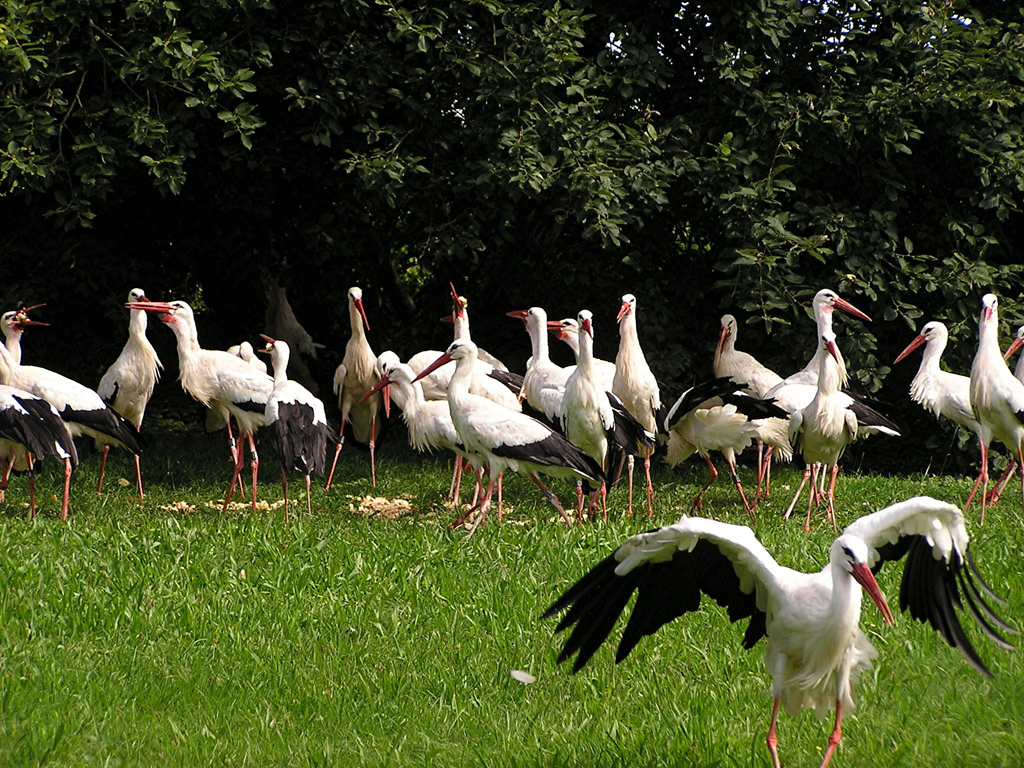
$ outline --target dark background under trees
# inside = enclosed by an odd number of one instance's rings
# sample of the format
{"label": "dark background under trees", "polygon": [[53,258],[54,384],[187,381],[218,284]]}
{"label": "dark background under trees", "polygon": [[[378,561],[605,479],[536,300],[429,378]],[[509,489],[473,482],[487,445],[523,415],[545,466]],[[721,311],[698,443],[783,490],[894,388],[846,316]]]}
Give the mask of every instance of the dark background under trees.
{"label": "dark background under trees", "polygon": [[[449,309],[448,281],[469,298],[474,337],[519,368],[529,353],[525,333],[504,312],[539,304],[554,318],[595,311],[598,355],[612,359],[618,339],[614,319],[623,292],[638,296],[641,339],[653,368],[672,392],[708,376],[722,312],[739,317],[739,345],[785,375],[802,366],[814,347],[809,301],[820,287],[831,287],[875,318],[871,325],[841,317],[836,330],[858,387],[896,405],[910,438],[882,456],[915,470],[942,465],[953,434],[908,401],[917,356],[890,372],[890,362],[926,320],[941,319],[950,326],[949,368],[966,374],[975,346],[978,299],[990,289],[1001,297],[1005,335],[1015,329],[1024,274],[1020,261],[1024,178],[1024,42],[1019,4],[1007,2],[562,2],[455,1],[430,8],[403,2],[11,0],[0,11],[0,247],[2,309],[46,301],[39,316],[56,326],[27,338],[26,361],[50,366],[94,385],[125,339],[127,292],[139,285],[154,299],[184,298],[196,305],[202,345],[223,348],[262,331],[267,275],[286,285],[295,314],[324,349],[317,373],[325,401],[348,334],[345,293],[352,284],[363,288],[375,351],[444,348],[451,331],[436,320]],[[170,371],[157,399],[176,387],[172,334],[151,325],[150,333]]]}

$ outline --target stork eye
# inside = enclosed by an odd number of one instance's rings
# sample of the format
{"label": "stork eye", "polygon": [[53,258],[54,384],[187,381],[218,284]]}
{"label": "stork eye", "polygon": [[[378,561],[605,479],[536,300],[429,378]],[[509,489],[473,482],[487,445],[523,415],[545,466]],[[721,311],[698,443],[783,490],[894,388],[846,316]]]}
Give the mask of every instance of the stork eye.
{"label": "stork eye", "polygon": [[851,562],[855,562],[856,559],[853,553],[849,548],[844,546],[843,549],[844,554],[848,557]]}

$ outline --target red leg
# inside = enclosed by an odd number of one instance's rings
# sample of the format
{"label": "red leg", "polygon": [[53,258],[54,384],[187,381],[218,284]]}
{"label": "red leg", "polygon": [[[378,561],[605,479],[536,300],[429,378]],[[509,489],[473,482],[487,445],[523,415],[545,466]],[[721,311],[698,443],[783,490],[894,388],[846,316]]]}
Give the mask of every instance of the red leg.
{"label": "red leg", "polygon": [[774,701],[770,727],[766,740],[771,756],[773,768],[781,768],[777,752],[777,744],[776,727],[780,703],[780,700],[777,696]]}
{"label": "red leg", "polygon": [[797,501],[811,474],[811,465],[806,465],[801,482],[795,494],[782,518],[784,520],[788,520],[791,515]]}
{"label": "red leg", "polygon": [[806,519],[804,529],[808,534],[811,530],[810,525],[812,510],[815,501],[818,497],[817,488],[819,464],[815,463],[811,465],[811,491],[809,496]]}
{"label": "red leg", "polygon": [[101,468],[97,490],[97,496],[101,495],[106,463],[110,448],[110,444],[104,444],[103,449],[103,453],[101,463]]}
{"label": "red leg", "polygon": [[495,483],[494,479],[489,474],[489,481],[487,491],[483,496],[480,506],[479,512],[476,517],[469,530],[468,536],[472,536],[480,525],[484,524],[487,512],[490,506]]}
{"label": "red leg", "polygon": [[65,458],[64,480],[64,484],[62,501],[61,518],[67,520],[68,512],[70,481],[72,470],[70,458]]}
{"label": "red leg", "polygon": [[649,447],[646,451],[644,462],[647,490],[648,516],[653,516],[653,507],[654,491],[650,472],[651,454],[651,450]]}
{"label": "red leg", "polygon": [[287,477],[284,466],[282,465],[281,469],[283,492],[284,507],[286,524],[289,521],[288,497],[287,494]]}
{"label": "red leg", "polygon": [[838,464],[833,464],[831,470],[831,474],[827,496],[828,508],[828,512],[833,524],[834,532],[838,533],[838,529],[834,511],[834,493],[838,472]]}
{"label": "red leg", "polygon": [[251,433],[247,433],[246,435],[250,451],[252,479],[252,489],[251,506],[254,511],[256,509],[257,489],[257,477],[259,462],[259,458],[255,446],[254,439]]}
{"label": "red leg", "polygon": [[312,517],[311,504],[310,490],[311,484],[310,475],[306,473],[305,478],[306,491],[307,509],[307,516]]}
{"label": "red leg", "polygon": [[375,426],[375,417],[371,417],[371,424],[369,446],[371,462],[371,483],[372,487],[376,487],[375,464],[375,438],[374,434]]}
{"label": "red leg", "polygon": [[713,483],[717,477],[718,473],[713,463],[708,455],[703,456],[710,469],[710,475],[709,479],[694,499],[691,506],[691,509],[702,509],[702,497],[703,495]]}
{"label": "red leg", "polygon": [[503,472],[500,472],[496,482],[497,486],[498,504],[498,522],[501,523],[503,514]]}
{"label": "red leg", "polygon": [[752,504],[748,504],[733,461],[726,457],[735,487],[737,488],[746,512],[750,518],[751,522],[755,522],[755,516],[754,509]]}
{"label": "red leg", "polygon": [[828,740],[828,747],[820,768],[827,768],[828,765],[841,739],[841,701],[837,699],[836,706],[836,715],[834,728]]}
{"label": "red leg", "polygon": [[552,505],[559,513],[567,525],[571,525],[571,521],[558,499],[556,495],[547,488],[535,473],[529,473],[528,475],[533,482],[539,487]]}
{"label": "red leg", "polygon": [[632,517],[633,486],[633,474],[635,461],[633,456],[629,455],[627,460],[629,473],[628,482],[628,500],[627,517]]}
{"label": "red leg", "polygon": [[341,425],[339,433],[339,442],[337,443],[333,460],[327,483],[324,490],[329,491],[331,486],[339,454],[344,444],[344,435],[345,419],[343,418],[341,422]]}
{"label": "red leg", "polygon": [[235,456],[235,463],[231,480],[229,484],[229,488],[222,507],[222,513],[226,512],[229,503],[231,499],[242,468],[244,464],[244,459],[243,446],[236,444]]}
{"label": "red leg", "polygon": [[988,480],[988,465],[987,446],[982,443],[982,470],[980,479],[982,483],[981,498],[981,513],[979,525],[983,527],[986,509],[986,500]]}
{"label": "red leg", "polygon": [[134,454],[134,460],[136,468],[137,478],[137,482],[140,500],[144,502],[144,494],[141,477],[141,473],[140,458],[138,454]]}

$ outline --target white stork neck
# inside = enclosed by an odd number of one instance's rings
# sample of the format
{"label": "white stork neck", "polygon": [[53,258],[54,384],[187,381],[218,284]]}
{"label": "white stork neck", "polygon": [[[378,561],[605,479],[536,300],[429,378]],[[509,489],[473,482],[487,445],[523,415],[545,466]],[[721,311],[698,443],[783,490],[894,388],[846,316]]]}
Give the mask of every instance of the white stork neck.
{"label": "white stork neck", "polygon": [[468,310],[463,307],[462,311],[453,314],[453,340],[458,340],[462,339],[471,340],[470,326],[469,323]]}
{"label": "white stork neck", "polygon": [[273,377],[275,386],[283,383],[287,381],[287,370],[290,354],[288,349],[279,345],[274,345],[271,355],[271,359],[273,367]]}
{"label": "white stork neck", "polygon": [[919,375],[922,373],[933,373],[940,370],[940,360],[948,341],[945,338],[937,337],[926,342],[919,369]]}
{"label": "white stork neck", "polygon": [[11,379],[16,369],[20,366],[19,362],[13,359],[5,346],[0,345],[0,383],[5,385],[12,386]]}
{"label": "white stork neck", "polygon": [[858,627],[862,604],[863,590],[843,565],[833,561],[830,566],[832,577],[832,595],[829,607],[829,612],[836,621],[830,622],[830,626]]}
{"label": "white stork neck", "polygon": [[174,333],[176,337],[180,371],[183,372],[192,365],[196,356],[201,350],[194,321],[181,315],[172,315],[171,321],[167,323]]}
{"label": "white stork neck", "polygon": [[823,347],[819,350],[818,391],[824,395],[832,395],[838,393],[846,381],[846,368],[840,353],[838,361]]}
{"label": "white stork neck", "polygon": [[[579,361],[580,351],[579,334],[570,333],[559,338],[563,339],[571,349],[576,360]],[[1022,355],[1022,359],[1024,359],[1024,355]]]}
{"label": "white stork neck", "polygon": [[365,331],[362,316],[355,302],[350,300],[349,305],[350,326],[353,338],[365,339]]}
{"label": "white stork neck", "polygon": [[588,375],[594,368],[594,341],[587,332],[581,330],[577,337],[577,341],[579,350],[577,358],[577,367]]}
{"label": "white stork neck", "polygon": [[148,325],[148,313],[144,310],[130,310],[129,336],[138,341],[145,339]]}

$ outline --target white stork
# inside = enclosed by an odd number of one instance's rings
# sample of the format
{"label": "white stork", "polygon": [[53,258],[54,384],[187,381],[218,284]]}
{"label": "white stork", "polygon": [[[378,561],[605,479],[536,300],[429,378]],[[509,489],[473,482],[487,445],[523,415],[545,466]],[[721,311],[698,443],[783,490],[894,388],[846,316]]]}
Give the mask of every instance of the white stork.
{"label": "white stork", "polygon": [[[749,618],[742,646],[751,650],[762,637],[767,638],[765,663],[771,677],[774,703],[767,742],[774,768],[779,768],[776,727],[780,706],[793,715],[809,707],[821,718],[834,706],[835,722],[821,766],[826,768],[840,740],[842,716],[855,710],[854,684],[878,654],[859,625],[864,591],[876,605],[889,626],[895,619],[874,577],[886,562],[904,562],[899,606],[917,620],[927,622],[983,676],[992,677],[962,628],[957,612],[965,601],[981,629],[1002,648],[1011,647],[992,626],[1017,634],[996,616],[981,596],[979,587],[998,600],[977,576],[961,511],[957,507],[928,497],[915,497],[856,520],[831,545],[829,562],[819,573],[803,573],[778,564],[749,528],[702,518],[683,517],[675,524],[632,537],[569,588],[544,614],[545,619],[567,610],[556,631],[574,627],[557,660],[561,663],[578,652],[572,671],[579,671],[606,639],[635,591],[639,592],[615,656],[621,662],[642,638],[701,606],[705,594],[726,608],[731,622]],[[686,681],[676,673],[671,685]]]}
{"label": "white stork", "polygon": [[592,458],[545,424],[524,414],[509,410],[487,399],[470,393],[469,382],[476,356],[476,345],[466,339],[453,342],[442,356],[417,377],[422,378],[432,370],[452,360],[456,360],[456,371],[451,380],[447,394],[452,420],[465,450],[483,456],[489,478],[487,491],[469,514],[479,508],[479,513],[471,528],[471,533],[483,522],[491,503],[495,480],[506,468],[528,476],[536,484],[567,523],[569,519],[557,497],[540,481],[539,474],[589,483],[597,487],[604,478],[602,470]]}
{"label": "white stork", "polygon": [[[116,411],[133,423],[137,431],[141,431],[141,423],[163,366],[154,348],[147,337],[147,314],[143,309],[130,309],[129,335],[128,340],[117,358],[106,371],[100,380],[97,391],[101,398]],[[133,288],[128,295],[128,305],[148,301],[142,288]],[[110,448],[110,443],[104,443],[99,483],[97,494],[101,491],[105,467]],[[134,454],[140,500],[144,500],[139,454]]]}
{"label": "white stork", "polygon": [[720,319],[721,328],[719,340],[716,350],[713,364],[715,377],[729,377],[735,382],[746,385],[750,394],[757,398],[763,398],[770,389],[783,381],[782,377],[762,364],[753,356],[748,353],[736,350],[735,346],[738,334],[736,318],[730,314],[725,314]]}
{"label": "white stork", "polygon": [[[5,347],[0,347],[0,383],[25,391],[48,402],[57,412],[67,425],[71,436],[87,435],[98,441],[123,446],[137,455],[142,451],[134,425],[106,404],[96,391],[58,373],[41,367],[19,365]],[[70,475],[69,458],[65,463],[66,476]]]}
{"label": "white stork", "polygon": [[[993,490],[989,494],[987,500],[988,506],[993,506],[998,500],[1008,482],[1012,477],[1017,468],[1016,459],[1012,459]],[[1024,344],[1024,326],[1020,326],[1013,341],[1004,354],[1004,361],[1008,361]],[[1018,380],[1024,382],[1024,354],[1018,360],[1013,373]]]}
{"label": "white stork", "polygon": [[467,451],[461,441],[453,423],[447,400],[426,400],[423,395],[421,384],[412,368],[400,362],[396,354],[389,351],[379,356],[377,362],[382,376],[367,395],[380,391],[385,398],[385,406],[387,410],[389,395],[402,411],[402,418],[407,427],[409,445],[419,452],[431,452],[442,449],[450,450],[456,455],[456,461],[448,496],[458,506],[463,460],[478,466],[482,465],[482,457]]}
{"label": "white stork", "polygon": [[[580,353],[580,324],[578,318],[565,318],[560,320],[548,322],[548,329],[551,334],[568,345],[573,352],[574,360],[578,361]],[[597,381],[604,391],[611,392],[615,373],[615,363],[594,357],[593,362],[593,368]]]}
{"label": "white stork", "polygon": [[265,411],[274,383],[271,377],[260,372],[236,356],[221,350],[207,350],[200,347],[193,310],[185,301],[139,303],[125,306],[132,308],[138,307],[159,314],[161,321],[171,329],[176,337],[179,366],[179,378],[183,389],[195,399],[208,408],[218,405],[226,409],[238,425],[239,433],[233,472],[221,511],[226,511],[244,464],[244,443],[248,441],[252,479],[251,506],[255,510],[259,459],[252,433],[265,425]]}
{"label": "white stork", "polygon": [[[619,324],[620,341],[615,362],[615,375],[613,380],[612,393],[618,397],[625,407],[648,432],[655,433],[657,415],[661,408],[661,400],[659,384],[649,366],[639,343],[636,314],[636,297],[630,293],[622,296],[622,303],[616,319]],[[653,515],[653,502],[654,492],[650,474],[650,459],[653,448],[648,447],[643,450],[647,490],[648,516]],[[631,515],[632,500],[634,457],[629,454],[629,498],[628,507]]]}
{"label": "white stork", "polygon": [[746,386],[727,377],[719,377],[690,388],[681,395],[669,410],[664,420],[664,429],[669,435],[667,462],[675,467],[697,452],[704,459],[710,470],[709,479],[692,501],[692,509],[702,508],[702,497],[718,476],[718,472],[710,457],[710,451],[720,451],[726,460],[732,478],[748,516],[753,520],[756,507],[757,495],[748,503],[735,467],[736,456],[756,441],[764,441],[788,460],[793,452],[786,433],[788,414],[771,401],[749,396],[743,392]]}
{"label": "white stork", "polygon": [[838,461],[848,445],[858,438],[859,434],[881,433],[896,437],[901,436],[898,427],[862,399],[858,399],[840,390],[840,383],[846,379],[845,365],[837,347],[835,333],[827,330],[819,341],[826,354],[821,356],[815,395],[807,406],[790,415],[789,440],[803,455],[806,466],[801,482],[783,518],[788,519],[809,477],[811,478],[807,515],[804,530],[809,532],[812,506],[820,497],[817,484],[817,474],[819,467],[830,472],[829,486],[825,494],[828,515],[837,531],[834,510],[834,491],[838,473]]}
{"label": "white stork", "polygon": [[77,452],[67,425],[49,402],[26,391],[0,384],[0,460],[6,459],[8,463],[0,478],[0,501],[3,501],[11,470],[29,471],[30,513],[32,517],[36,515],[34,466],[36,462],[51,455],[64,464],[64,484],[61,511],[61,519],[67,519],[70,480],[71,474],[78,463]]}
{"label": "white stork", "polygon": [[381,425],[377,418],[380,406],[380,397],[375,396],[361,402],[362,395],[371,388],[377,379],[374,370],[376,358],[366,338],[365,332],[369,327],[362,301],[362,290],[358,287],[351,287],[348,292],[348,310],[351,332],[342,363],[336,369],[333,382],[333,390],[337,397],[341,414],[340,441],[337,446],[326,488],[330,488],[338,455],[344,444],[346,423],[350,424],[353,437],[357,442],[369,445],[371,464],[371,483],[375,488],[375,444]]}
{"label": "white stork", "polygon": [[560,366],[552,362],[549,356],[547,329],[547,315],[545,310],[539,307],[531,307],[530,309],[507,312],[507,316],[523,321],[531,342],[531,356],[528,362],[522,385],[522,393],[530,405],[553,424],[560,418],[566,382],[573,369]]}
{"label": "white stork", "polygon": [[[609,467],[608,459],[612,449],[634,455],[654,445],[654,435],[646,431],[609,390],[599,374],[593,352],[594,334],[592,313],[585,309],[579,312],[577,321],[579,354],[577,364],[565,382],[560,414],[562,428],[567,438],[594,459],[607,474]],[[602,515],[607,519],[606,483],[601,484]],[[580,488],[577,515],[582,516],[582,492]]]}
{"label": "white stork", "polygon": [[265,414],[266,425],[270,430],[280,458],[286,523],[288,519],[287,474],[294,471],[304,475],[306,490],[307,512],[311,517],[310,476],[313,472],[322,477],[325,471],[327,443],[338,443],[339,437],[328,424],[323,402],[302,385],[288,378],[287,373],[290,351],[288,342],[260,334],[267,344],[261,351],[270,356],[273,367],[273,388],[266,403]]}
{"label": "white stork", "polygon": [[[981,425],[979,441],[981,452],[981,470],[965,506],[969,506],[980,484],[982,488],[981,507],[981,524],[984,520],[988,479],[988,447],[993,437],[1008,447],[1012,457],[1024,467],[1024,386],[1009,370],[999,349],[998,334],[998,300],[994,294],[986,294],[982,299],[982,307],[979,325],[979,342],[970,373],[970,397],[974,414]],[[1024,482],[1022,482],[1022,506],[1024,506]]]}
{"label": "white stork", "polygon": [[21,337],[26,327],[31,326],[48,327],[49,323],[32,320],[28,316],[28,312],[46,306],[45,304],[38,304],[16,310],[5,312],[0,319],[0,326],[4,335],[6,348],[15,362],[20,364],[22,360]]}

